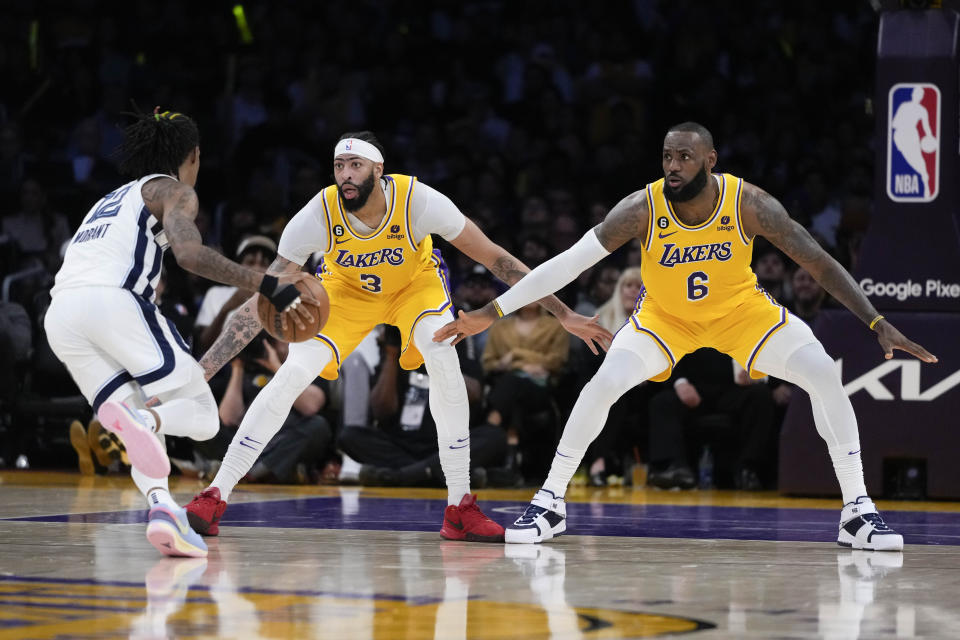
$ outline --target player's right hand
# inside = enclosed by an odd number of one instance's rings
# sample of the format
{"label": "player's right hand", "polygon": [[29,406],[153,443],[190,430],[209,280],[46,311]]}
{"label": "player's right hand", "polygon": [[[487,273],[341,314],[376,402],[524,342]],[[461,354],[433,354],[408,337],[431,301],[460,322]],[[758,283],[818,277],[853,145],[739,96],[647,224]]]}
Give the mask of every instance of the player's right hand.
{"label": "player's right hand", "polygon": [[491,317],[484,309],[466,312],[461,309],[458,313],[457,319],[445,325],[434,334],[433,341],[442,342],[452,337],[454,338],[452,345],[456,345],[468,335],[474,335],[483,331],[491,325],[495,318]]}

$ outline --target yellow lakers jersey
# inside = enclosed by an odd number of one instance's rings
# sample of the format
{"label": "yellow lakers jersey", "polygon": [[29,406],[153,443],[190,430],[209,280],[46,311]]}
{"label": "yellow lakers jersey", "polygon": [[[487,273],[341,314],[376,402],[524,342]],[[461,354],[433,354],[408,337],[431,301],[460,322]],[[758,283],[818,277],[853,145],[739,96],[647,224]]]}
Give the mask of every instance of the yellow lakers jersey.
{"label": "yellow lakers jersey", "polygon": [[710,179],[717,179],[720,193],[715,209],[706,221],[696,226],[688,226],[681,221],[663,192],[664,178],[646,186],[646,193],[650,217],[643,249],[641,269],[645,293],[643,300],[653,300],[658,308],[676,317],[697,322],[706,322],[729,314],[748,297],[763,294],[758,288],[756,277],[751,268],[752,242],[743,231],[740,214],[740,203],[743,180],[728,174],[713,174]]}
{"label": "yellow lakers jersey", "polygon": [[431,235],[427,235],[418,246],[413,238],[409,207],[416,181],[415,177],[397,174],[383,176],[387,183],[387,211],[378,228],[368,235],[363,235],[353,228],[342,206],[336,185],[328,186],[322,193],[322,201],[327,222],[329,243],[317,275],[325,282],[336,282],[372,296],[388,295],[401,290],[413,280],[414,276],[425,268],[433,268]]}

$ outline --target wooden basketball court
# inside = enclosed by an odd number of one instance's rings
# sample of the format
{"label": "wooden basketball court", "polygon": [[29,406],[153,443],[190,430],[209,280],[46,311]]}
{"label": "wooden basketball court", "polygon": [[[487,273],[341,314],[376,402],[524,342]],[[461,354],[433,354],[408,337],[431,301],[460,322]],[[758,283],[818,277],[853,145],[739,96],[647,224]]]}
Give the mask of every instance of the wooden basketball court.
{"label": "wooden basketball court", "polygon": [[[841,638],[956,637],[960,621],[960,503],[879,502],[887,521],[906,538],[904,553],[850,551],[835,544],[839,504],[832,500],[786,499],[773,494],[575,488],[568,494],[569,534],[537,546],[448,542],[439,537],[445,491],[241,485],[234,493],[217,538],[210,538],[208,559],[165,559],[146,542],[144,501],[127,477],[83,477],[72,473],[0,472],[0,638],[243,638],[430,639],[638,638],[681,634],[705,638]],[[525,507],[533,490],[480,490],[484,512],[502,523],[514,520]],[[203,487],[194,481],[172,482],[171,489],[182,503]]]}

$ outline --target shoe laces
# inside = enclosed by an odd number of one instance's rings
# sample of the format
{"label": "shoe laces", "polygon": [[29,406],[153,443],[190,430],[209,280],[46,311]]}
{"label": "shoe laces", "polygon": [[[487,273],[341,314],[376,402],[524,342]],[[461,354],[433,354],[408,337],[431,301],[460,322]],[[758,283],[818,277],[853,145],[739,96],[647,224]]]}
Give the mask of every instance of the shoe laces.
{"label": "shoe laces", "polygon": [[528,525],[533,523],[538,516],[547,511],[547,509],[543,507],[533,504],[529,504],[522,516],[515,522],[518,524]]}
{"label": "shoe laces", "polygon": [[861,516],[864,520],[866,520],[878,531],[893,531],[884,521],[878,513],[868,513]]}

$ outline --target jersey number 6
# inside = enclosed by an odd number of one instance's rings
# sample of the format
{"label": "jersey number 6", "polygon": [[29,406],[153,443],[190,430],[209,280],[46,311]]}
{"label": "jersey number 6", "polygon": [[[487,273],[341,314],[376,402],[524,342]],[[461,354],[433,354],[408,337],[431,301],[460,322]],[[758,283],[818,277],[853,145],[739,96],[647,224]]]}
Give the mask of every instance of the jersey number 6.
{"label": "jersey number 6", "polygon": [[360,288],[371,292],[378,293],[382,290],[381,284],[382,278],[374,274],[360,274],[359,278],[365,282]]}
{"label": "jersey number 6", "polygon": [[692,301],[701,299],[707,296],[709,292],[708,287],[704,284],[709,281],[708,275],[701,271],[697,271],[690,274],[687,280],[687,298]]}

